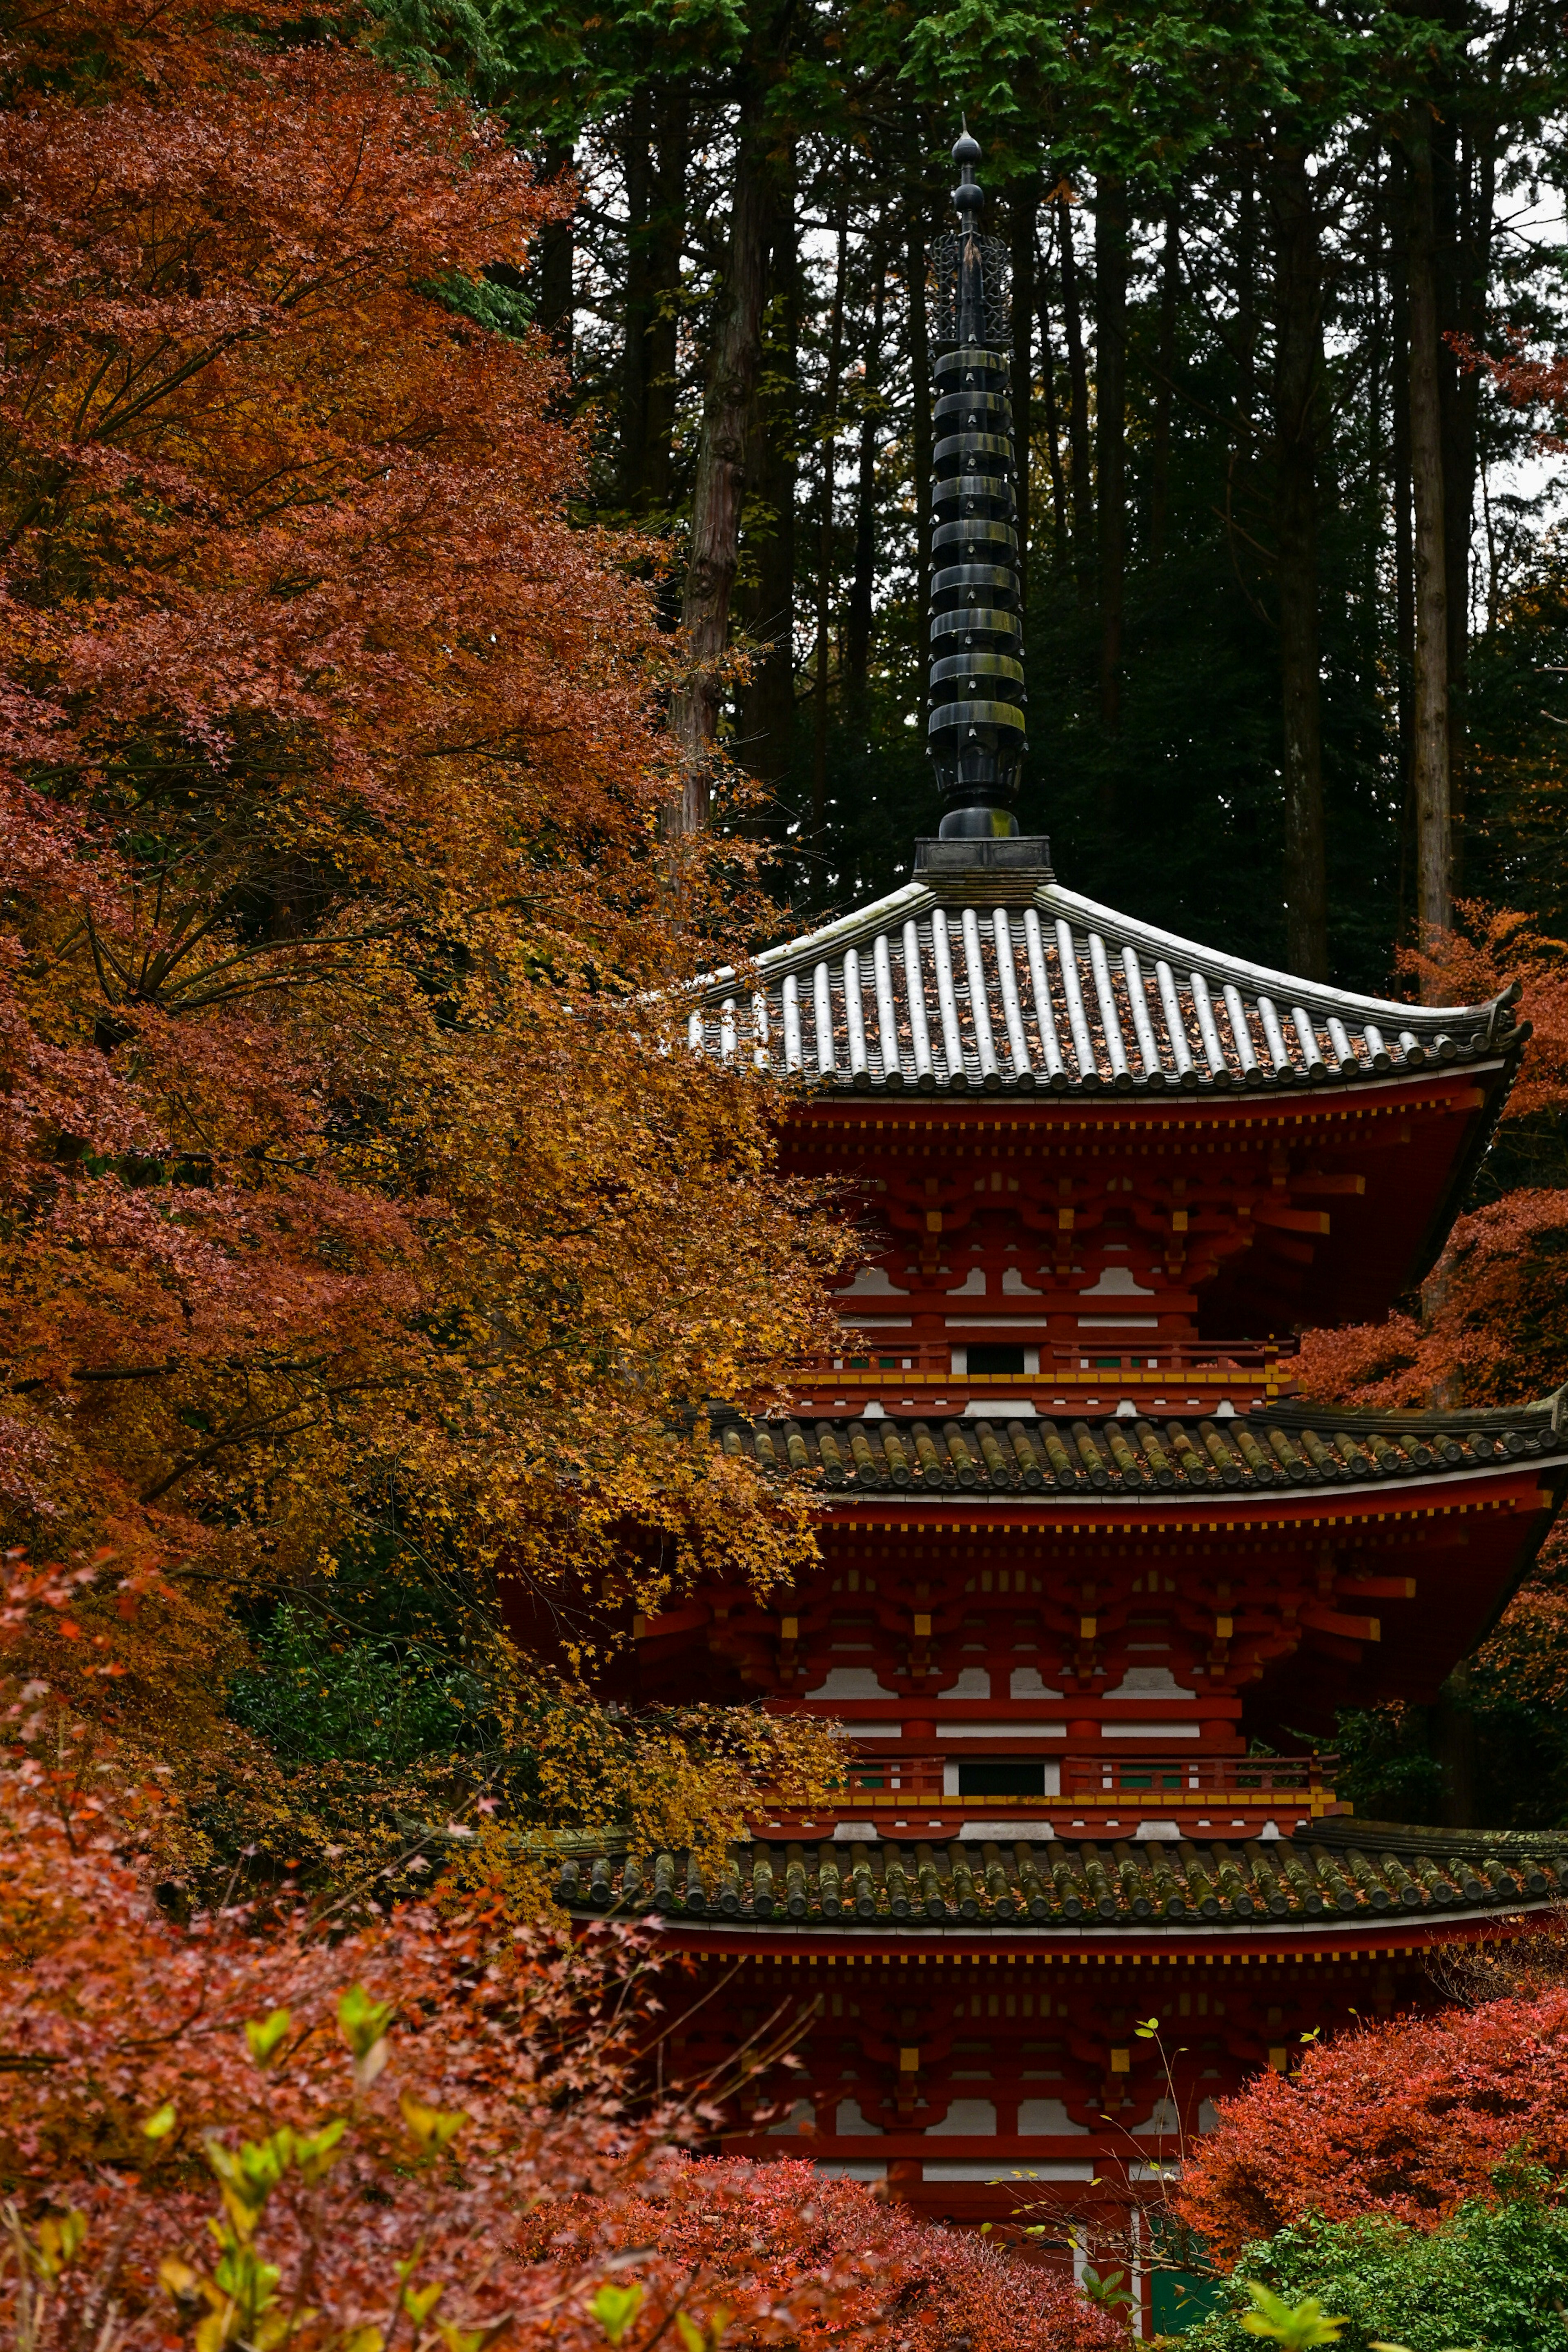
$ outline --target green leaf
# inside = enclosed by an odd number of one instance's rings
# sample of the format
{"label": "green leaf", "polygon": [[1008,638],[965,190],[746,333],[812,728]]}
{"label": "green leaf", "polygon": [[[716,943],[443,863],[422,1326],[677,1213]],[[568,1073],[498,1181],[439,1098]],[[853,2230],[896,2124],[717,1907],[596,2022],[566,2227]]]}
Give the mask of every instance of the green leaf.
{"label": "green leaf", "polygon": [[1123,2305],[1131,2307],[1133,2299],[1126,2285],[1126,2273],[1119,2269],[1102,2276],[1091,2267],[1086,2265],[1079,2282],[1080,2289],[1086,2298],[1100,2308],[1111,2312]]}
{"label": "green leaf", "polygon": [[1241,2325],[1246,2333],[1278,2342],[1288,2352],[1311,2352],[1314,2347],[1336,2342],[1345,2323],[1344,2318],[1325,2316],[1319,2298],[1310,2296],[1293,2307],[1260,2283],[1247,2282],[1255,2309],[1242,2316]]}
{"label": "green leaf", "polygon": [[331,2168],[339,2151],[339,2145],[347,2128],[346,2118],[329,2119],[314,2135],[299,2135],[295,2141],[294,2155],[296,2165],[307,2186],[314,2186]]}
{"label": "green leaf", "polygon": [[339,2001],[338,2021],[357,2065],[366,2060],[377,2043],[383,2040],[394,2013],[392,2004],[374,2002],[362,1985],[350,1986]]}
{"label": "green leaf", "polygon": [[247,2020],[245,2032],[252,2060],[258,2069],[265,2071],[291,2029],[291,2013],[285,2008],[277,2009],[264,2021]]}
{"label": "green leaf", "polygon": [[589,2305],[590,2312],[597,2319],[611,2346],[618,2347],[636,2318],[645,2299],[645,2289],[634,2281],[624,2287],[606,2283],[600,2287]]}

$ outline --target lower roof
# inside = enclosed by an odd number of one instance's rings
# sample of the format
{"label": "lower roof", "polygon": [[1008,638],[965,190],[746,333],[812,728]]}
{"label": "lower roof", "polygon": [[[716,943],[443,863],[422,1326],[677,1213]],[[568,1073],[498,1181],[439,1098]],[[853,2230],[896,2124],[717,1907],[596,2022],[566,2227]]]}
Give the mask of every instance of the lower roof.
{"label": "lower roof", "polygon": [[1128,1414],[1093,1420],[1045,1417],[1022,1402],[938,1420],[889,1415],[748,1423],[721,1409],[713,1417],[724,1450],[753,1459],[766,1473],[814,1475],[826,1487],[965,1496],[1027,1495],[1166,1501],[1211,1496],[1218,1492],[1365,1485],[1551,1459],[1568,1467],[1567,1387],[1540,1402],[1510,1409],[1436,1413],[1352,1412],[1294,1403],[1247,1412],[1177,1419]]}
{"label": "lower roof", "polygon": [[1293,1834],[1237,1841],[1188,1841],[1164,1832],[1116,1841],[1029,1837],[930,1843],[855,1835],[816,1843],[753,1842],[733,1848],[722,1867],[705,1870],[687,1849],[637,1856],[606,1837],[602,1853],[563,1861],[556,1898],[574,1915],[656,1915],[667,1923],[835,1930],[849,1937],[935,1928],[1074,1935],[1089,1929],[1191,1934],[1195,1928],[1243,1936],[1284,1926],[1378,1927],[1490,1912],[1568,1896],[1568,1833],[1517,1834],[1438,1831],[1340,1818],[1297,1826]]}

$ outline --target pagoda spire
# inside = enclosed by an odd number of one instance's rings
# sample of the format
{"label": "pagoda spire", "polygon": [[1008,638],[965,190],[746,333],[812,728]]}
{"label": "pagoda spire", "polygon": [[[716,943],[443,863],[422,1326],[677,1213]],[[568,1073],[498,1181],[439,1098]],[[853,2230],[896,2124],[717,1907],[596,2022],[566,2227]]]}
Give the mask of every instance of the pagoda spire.
{"label": "pagoda spire", "polygon": [[936,390],[928,746],[946,806],[940,828],[942,838],[1015,835],[1025,737],[1016,469],[1006,351],[1006,262],[1003,243],[979,230],[984,198],[973,171],[982,151],[966,129],[952,151],[961,176],[952,196],[961,228],[938,239],[932,250],[937,289]]}

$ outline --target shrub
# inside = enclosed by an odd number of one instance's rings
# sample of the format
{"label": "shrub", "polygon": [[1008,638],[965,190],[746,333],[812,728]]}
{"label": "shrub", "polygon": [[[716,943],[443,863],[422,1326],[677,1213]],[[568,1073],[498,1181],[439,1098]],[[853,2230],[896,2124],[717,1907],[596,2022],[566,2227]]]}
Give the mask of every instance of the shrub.
{"label": "shrub", "polygon": [[1568,2298],[1568,2216],[1533,2192],[1496,2201],[1471,2200],[1428,2231],[1372,2216],[1353,2222],[1302,2222],[1244,2251],[1227,2291],[1231,2307],[1210,2317],[1181,2339],[1190,2352],[1256,2352],[1256,2339],[1241,2324],[1249,2304],[1247,2282],[1258,2279],[1293,2304],[1315,2295],[1329,2318],[1343,2318],[1340,2352],[1365,2352],[1372,2344],[1393,2342],[1415,2352],[1448,2352],[1448,2347],[1485,2347],[1487,2352],[1534,2352],[1564,2337],[1563,2309]]}
{"label": "shrub", "polygon": [[268,1921],[248,1910],[165,1919],[112,1843],[127,1828],[35,1763],[0,1785],[0,2167],[12,2200],[9,2242],[0,2258],[0,2319],[31,2352],[71,2352],[110,2339],[120,2352],[165,2352],[183,2336],[208,2352],[603,2352],[747,2345],[895,2341],[907,2352],[940,2352],[962,2335],[975,2352],[1109,2352],[1122,2332],[1058,2278],[910,2217],[857,2183],[820,2180],[805,2163],[692,2162],[684,2149],[715,2116],[641,2094],[638,2058],[652,2038],[652,1971],[636,1932],[520,1929],[479,1904],[448,1920],[409,1907],[341,1933],[342,1919]]}
{"label": "shrub", "polygon": [[1496,2168],[1517,2149],[1557,2176],[1568,2160],[1568,1990],[1556,1989],[1372,2027],[1309,2048],[1295,2076],[1261,2074],[1235,2099],[1220,2102],[1217,2126],[1195,2146],[1175,2200],[1181,2215],[1222,2258],[1237,2256],[1245,2245],[1315,2215],[1332,2221],[1381,2214],[1419,2229],[1435,2227],[1461,2198],[1489,2196]]}

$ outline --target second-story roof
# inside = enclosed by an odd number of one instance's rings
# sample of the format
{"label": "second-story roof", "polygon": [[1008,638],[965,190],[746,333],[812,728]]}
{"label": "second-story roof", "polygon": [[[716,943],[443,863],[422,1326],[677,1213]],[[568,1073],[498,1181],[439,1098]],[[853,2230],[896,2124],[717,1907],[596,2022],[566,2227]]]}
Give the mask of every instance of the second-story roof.
{"label": "second-story roof", "polygon": [[865,908],[759,956],[745,986],[731,972],[701,983],[687,1032],[694,1050],[747,1060],[826,1089],[1080,1093],[1301,1087],[1338,1085],[1514,1056],[1530,1030],[1513,1017],[1517,986],[1480,1004],[1441,1007],[1399,1003],[1302,981],[1129,918],[1058,884],[1043,838],[921,842],[913,881]]}

